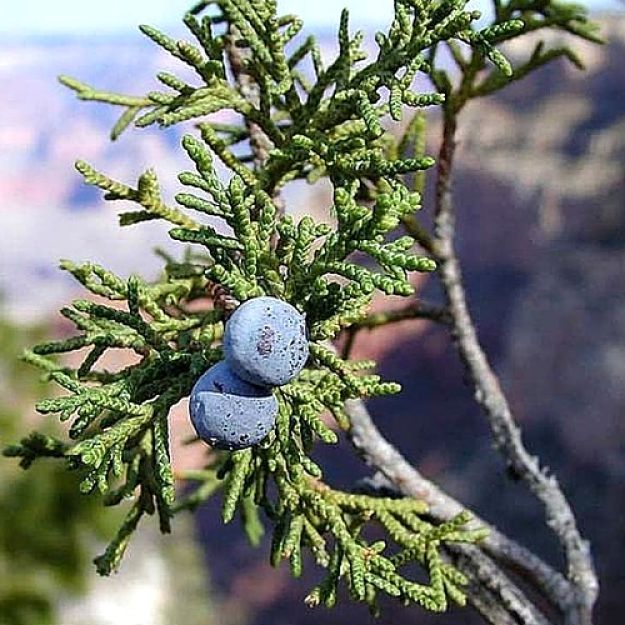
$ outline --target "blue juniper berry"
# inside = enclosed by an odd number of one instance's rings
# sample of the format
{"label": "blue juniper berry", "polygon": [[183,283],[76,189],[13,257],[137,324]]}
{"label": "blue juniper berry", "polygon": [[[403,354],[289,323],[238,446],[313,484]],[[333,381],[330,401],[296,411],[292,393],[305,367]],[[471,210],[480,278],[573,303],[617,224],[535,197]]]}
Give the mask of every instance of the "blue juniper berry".
{"label": "blue juniper berry", "polygon": [[205,372],[199,379],[192,390],[190,398],[190,413],[192,422],[199,437],[213,447],[230,450],[242,449],[257,444],[265,438],[274,425],[278,409],[277,400],[269,389],[253,385],[237,376],[225,361],[220,361]]}
{"label": "blue juniper berry", "polygon": [[272,297],[259,297],[247,301],[237,308],[226,324],[224,339],[224,356],[231,368],[242,378],[253,384],[269,387],[285,385],[296,377],[305,365],[309,355],[309,349],[304,316],[288,303]]}

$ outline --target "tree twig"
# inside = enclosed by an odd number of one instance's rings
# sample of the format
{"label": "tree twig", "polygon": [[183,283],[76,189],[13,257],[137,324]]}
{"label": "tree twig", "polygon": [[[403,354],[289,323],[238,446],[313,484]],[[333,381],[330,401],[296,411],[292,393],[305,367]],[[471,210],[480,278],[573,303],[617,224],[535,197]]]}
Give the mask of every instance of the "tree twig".
{"label": "tree twig", "polygon": [[549,621],[541,611],[533,604],[522,590],[510,580],[508,576],[499,568],[495,562],[474,545],[455,545],[448,548],[456,565],[469,578],[469,590],[467,596],[469,601],[480,613],[485,619],[494,625],[514,624],[521,623],[529,625],[549,625]]}
{"label": "tree twig", "polygon": [[568,568],[567,577],[573,590],[568,599],[559,606],[563,612],[567,625],[591,625],[592,611],[598,592],[598,583],[588,544],[578,530],[574,514],[556,479],[540,466],[538,459],[527,452],[507,400],[479,342],[475,326],[468,310],[461,272],[454,245],[455,225],[451,195],[451,174],[455,147],[456,113],[447,113],[444,120],[443,139],[439,156],[436,194],[435,247],[440,266],[439,273],[452,319],[452,335],[462,361],[475,390],[475,398],[487,416],[495,444],[509,465],[544,506],[547,523],[557,537],[564,551]]}
{"label": "tree twig", "polygon": [[[397,449],[386,440],[374,423],[363,401],[351,400],[346,403],[345,409],[351,421],[350,439],[367,464],[381,473],[389,481],[385,486],[390,486],[404,495],[425,501],[429,507],[428,515],[440,522],[449,521],[467,508],[426,478],[413,466],[409,463]],[[481,549],[494,559],[504,564],[521,575],[549,600],[556,608],[571,603],[570,585],[563,576],[528,549],[506,536],[474,514],[474,526],[488,529],[489,534],[480,544]]]}
{"label": "tree twig", "polygon": [[428,231],[422,226],[414,215],[410,215],[402,218],[402,223],[407,231],[421,247],[425,251],[435,256],[434,242],[432,237]]}
{"label": "tree twig", "polygon": [[[245,56],[236,43],[240,36],[235,27],[231,25],[227,36],[226,51],[230,68],[243,96],[255,106],[259,104],[258,88],[253,79],[245,68]],[[246,118],[245,122],[249,135],[249,142],[255,168],[262,168],[266,163],[269,157],[269,153],[274,146],[268,136],[258,124]],[[280,191],[276,189],[272,198],[279,215],[284,215],[286,208],[285,203]],[[275,234],[272,238],[272,246],[276,245],[277,239]]]}
{"label": "tree twig", "polygon": [[[474,518],[475,525],[489,528],[489,535],[481,545],[482,549],[465,545],[458,545],[451,548],[450,552],[458,566],[470,580],[468,597],[471,604],[491,625],[549,625],[549,621],[495,563],[484,552],[488,550],[514,568],[523,567],[527,578],[534,582],[537,589],[552,593],[566,590],[567,583],[558,572],[552,569],[533,554],[500,533],[479,518]],[[385,440],[374,424],[363,402],[354,400],[345,406],[352,424],[350,435],[355,446],[362,454],[366,462],[382,471],[384,478],[375,480],[377,486],[426,501],[430,506],[429,515],[440,522],[451,519],[466,508],[447,495],[410,465],[396,449]]]}
{"label": "tree twig", "polygon": [[376,327],[413,319],[424,319],[434,321],[446,325],[451,322],[451,317],[446,309],[425,303],[419,300],[415,300],[410,302],[402,308],[372,313],[356,324],[353,327],[357,329],[372,329]]}
{"label": "tree twig", "polygon": [[[255,106],[258,106],[259,96],[256,84],[245,68],[245,57],[241,49],[237,47],[236,41],[240,38],[240,34],[232,24],[228,31],[225,48],[230,68],[242,95]],[[249,135],[250,148],[252,152],[255,167],[260,168],[266,163],[269,153],[273,146],[261,127],[255,122],[246,119],[245,122]]]}

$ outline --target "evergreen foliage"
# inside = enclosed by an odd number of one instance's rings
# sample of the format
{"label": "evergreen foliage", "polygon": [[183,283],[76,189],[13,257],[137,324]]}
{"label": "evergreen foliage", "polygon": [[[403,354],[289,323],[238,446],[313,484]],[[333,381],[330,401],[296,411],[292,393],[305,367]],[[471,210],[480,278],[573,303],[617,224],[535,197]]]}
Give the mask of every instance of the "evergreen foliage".
{"label": "evergreen foliage", "polygon": [[[62,465],[48,466],[41,465],[28,472],[21,472],[10,459],[0,459],[0,577],[3,583],[0,589],[0,625],[45,625],[57,623],[56,606],[60,595],[70,595],[84,590],[85,573],[89,565],[89,544],[93,539],[104,540],[115,528],[121,517],[113,510],[103,510],[97,497],[84,497],[78,491],[78,476],[67,472]],[[18,356],[24,346],[45,336],[44,328],[19,326],[0,319],[0,365],[3,369],[0,384],[0,441],[11,440],[24,431],[21,412],[37,398],[42,396],[47,388],[37,380],[36,371],[19,360]],[[50,431],[59,429],[51,422],[45,430]]]}
{"label": "evergreen foliage", "polygon": [[[26,467],[42,456],[65,458],[69,468],[82,472],[81,491],[100,490],[109,506],[133,500],[125,519],[106,551],[95,560],[99,572],[106,575],[117,568],[135,528],[145,515],[157,514],[162,532],[169,532],[173,513],[198,506],[216,491],[223,489],[223,520],[228,523],[239,512],[252,544],[259,542],[265,521],[272,527],[271,562],[287,560],[294,576],[301,575],[304,549],[328,572],[323,582],[307,596],[308,605],[334,605],[340,579],[346,583],[352,597],[376,610],[376,596],[381,592],[435,611],[445,610],[449,600],[464,604],[464,576],[441,558],[441,545],[479,540],[484,532],[466,529],[467,513],[446,524],[432,524],[423,502],[342,492],[328,486],[311,454],[316,441],[332,445],[350,426],[345,401],[397,393],[400,387],[370,372],[375,363],[351,361],[336,354],[329,341],[367,321],[367,309],[376,290],[401,297],[413,294],[410,272],[433,272],[436,261],[415,251],[415,243],[429,251],[427,232],[417,221],[424,173],[435,161],[424,153],[425,120],[421,108],[441,104],[445,115],[455,115],[466,101],[495,91],[554,58],[565,56],[579,63],[570,49],[538,46],[527,62],[513,68],[496,45],[539,28],[555,27],[594,41],[598,37],[578,6],[541,0],[496,1],[494,22],[481,29],[475,25],[480,13],[466,9],[465,0],[395,0],[391,28],[376,35],[377,52],[370,59],[363,49],[363,33],[351,34],[347,10],[340,17],[337,58],[326,64],[313,37],[299,38],[303,23],[293,15],[277,16],[275,0],[210,0],[198,4],[183,19],[194,41],[177,41],[149,26],[140,27],[145,35],[196,73],[195,85],[165,71],[156,75],[163,88],[140,97],[104,92],[64,76],[60,79],[81,98],[120,106],[123,112],[111,135],[115,140],[129,125],[166,127],[194,119],[199,134],[186,134],[181,142],[191,164],[178,178],[186,188],[171,206],[162,198],[155,172],[147,169],[133,186],[112,179],[81,160],[76,165],[86,182],[101,188],[107,200],[133,202],[137,208],[119,215],[122,227],[156,219],[166,222],[171,238],[195,246],[179,260],[166,256],[163,276],[153,284],[135,276],[125,280],[94,264],[62,263],[98,300],[79,300],[60,312],[77,327],[76,337],[35,346],[25,357],[67,392],[38,403],[38,410],[69,422],[69,442],[36,433],[6,450]],[[264,294],[283,299],[305,313],[311,338],[309,364],[293,382],[275,391],[280,407],[276,428],[259,446],[236,452],[211,451],[206,468],[186,476],[197,486],[183,500],[176,500],[170,459],[168,414],[206,369],[222,358],[221,341],[228,312],[239,303]],[[289,182],[303,178],[312,183],[323,177],[331,183],[336,227],[284,214],[280,192]],[[139,361],[114,373],[97,368],[98,359],[109,349],[131,350]],[[428,583],[415,582],[401,572],[404,565],[418,562],[428,574]],[[68,368],[51,356],[86,349],[81,366]],[[387,130],[411,109],[417,109],[399,141]],[[371,524],[383,528],[386,539],[371,543],[366,537]],[[211,121],[211,115],[227,110],[239,123]],[[225,183],[215,174],[215,157],[231,172]],[[429,79],[433,92],[417,92],[417,76]],[[458,66],[447,70],[439,54],[445,48]],[[195,300],[205,301],[210,293],[214,305],[190,306]]]}

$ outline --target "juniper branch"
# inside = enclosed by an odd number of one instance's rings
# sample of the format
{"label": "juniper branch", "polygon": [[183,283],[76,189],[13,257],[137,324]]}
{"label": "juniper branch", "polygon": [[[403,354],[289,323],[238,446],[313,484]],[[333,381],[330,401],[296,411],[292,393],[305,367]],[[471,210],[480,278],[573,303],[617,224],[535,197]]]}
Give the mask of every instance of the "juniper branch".
{"label": "juniper branch", "polygon": [[526,625],[550,625],[549,621],[545,616],[529,599],[524,591],[517,585],[487,556],[476,547],[460,545],[448,547],[454,562],[468,577],[473,585],[469,600],[480,613],[493,625],[502,625],[508,622]]}
{"label": "juniper branch", "polygon": [[[105,176],[84,163],[76,165],[88,182],[106,191],[106,199],[135,201],[141,209],[119,216],[123,226],[158,218],[172,223],[171,238],[202,247],[200,253],[186,253],[181,262],[167,257],[164,276],[151,285],[133,277],[126,281],[93,264],[66,267],[91,293],[126,305],[127,310],[81,300],[62,313],[76,325],[78,336],[38,346],[26,357],[68,393],[40,403],[38,409],[70,421],[69,436],[76,444],[32,437],[9,450],[26,465],[43,456],[67,458],[70,468],[86,470],[82,490],[100,489],[112,506],[134,496],[131,511],[96,566],[106,575],[117,567],[133,531],[144,516],[157,513],[161,530],[168,532],[173,511],[195,507],[221,487],[224,491],[223,520],[228,523],[239,510],[249,539],[256,543],[262,531],[258,510],[263,508],[273,528],[272,564],[286,558],[294,576],[302,574],[302,548],[308,548],[327,575],[306,601],[334,605],[339,582],[345,582],[352,597],[376,611],[376,596],[381,592],[435,611],[445,610],[450,600],[464,604],[466,576],[443,559],[453,552],[475,583],[474,605],[492,622],[496,615],[529,625],[544,625],[540,613],[485,553],[524,574],[561,608],[568,601],[572,584],[531,553],[491,528],[488,538],[458,503],[425,480],[381,437],[364,410],[363,398],[398,392],[400,386],[369,372],[373,363],[348,361],[327,346],[344,329],[353,337],[358,329],[423,316],[456,326],[463,299],[449,297],[449,311],[410,304],[402,310],[366,316],[374,291],[406,297],[414,292],[408,273],[434,271],[436,260],[410,252],[415,243],[456,271],[442,237],[445,211],[439,211],[435,238],[416,219],[424,186],[423,172],[435,164],[426,153],[423,116],[416,116],[398,145],[385,132],[382,119],[401,120],[405,108],[444,104],[446,130],[469,99],[500,88],[565,52],[541,49],[527,64],[514,68],[494,44],[534,29],[553,26],[592,40],[595,36],[582,11],[568,5],[541,2],[498,4],[495,23],[478,31],[475,22],[480,16],[459,0],[431,3],[397,0],[391,28],[377,36],[378,56],[365,64],[361,33],[351,34],[346,10],[340,19],[338,57],[326,68],[311,37],[289,54],[287,46],[302,26],[294,16],[278,16],[274,0],[208,0],[195,6],[184,22],[197,43],[178,41],[146,25],[140,30],[172,56],[193,69],[201,86],[194,86],[165,71],[156,76],[167,89],[139,97],[99,91],[72,79],[62,79],[81,98],[126,107],[112,133],[114,139],[134,120],[137,127],[198,121],[201,139],[186,135],[182,143],[196,170],[178,177],[193,193],[177,194],[178,209],[163,203],[155,174],[149,169],[134,188]],[[308,315],[311,360],[299,377],[276,393],[280,407],[276,427],[260,445],[240,452],[211,454],[204,470],[191,476],[198,486],[185,501],[175,503],[166,418],[172,405],[187,395],[200,374],[220,357],[225,318],[233,306],[264,293],[287,300]],[[400,499],[347,494],[324,484],[322,470],[310,456],[315,440],[332,445],[338,436],[320,417],[331,413],[340,431],[349,430],[356,447],[407,495]],[[283,211],[279,191],[293,179],[330,180],[337,223],[334,229],[307,217],[297,223]],[[111,348],[132,349],[140,361],[115,373],[96,370],[100,356]],[[443,42],[450,46],[463,76],[456,89],[447,71],[437,68],[436,51]],[[47,356],[86,348],[90,350],[77,368],[62,367]],[[399,551],[391,555],[385,542],[368,543],[360,529],[376,522]],[[232,237],[187,215],[188,210],[219,218],[232,232]],[[399,570],[413,560],[428,574],[428,584],[416,583]],[[428,76],[437,92],[419,94],[411,90],[418,72]],[[211,116],[230,110],[243,118],[243,125],[224,124]],[[232,174],[228,184],[219,180],[212,165],[215,154]],[[449,176],[452,152],[440,155],[439,182]],[[209,292],[214,302],[213,310],[188,306]],[[297,67],[307,60],[315,69],[310,85]],[[235,147],[248,140],[251,153],[238,156]],[[466,60],[454,40],[469,44]],[[410,236],[394,238],[401,223]],[[457,543],[482,544],[480,550],[464,548]],[[218,10],[197,19],[208,5]],[[406,175],[415,176],[415,186],[406,185]]]}
{"label": "juniper branch", "polygon": [[444,308],[425,303],[419,300],[415,300],[400,308],[370,314],[352,327],[356,330],[359,329],[373,329],[377,327],[414,319],[422,319],[432,321],[445,325],[449,324],[451,320],[448,311]]}
{"label": "juniper branch", "polygon": [[592,622],[592,609],[598,593],[598,583],[588,544],[581,536],[572,510],[555,477],[547,473],[540,465],[538,459],[528,454],[521,437],[521,433],[499,382],[479,342],[476,329],[468,309],[461,272],[454,245],[455,224],[451,192],[451,174],[455,149],[455,116],[446,115],[439,161],[436,198],[435,232],[437,257],[441,263],[440,275],[452,319],[452,334],[460,356],[475,390],[475,398],[489,420],[495,444],[509,465],[544,506],[547,523],[557,537],[565,553],[568,568],[567,578],[575,593],[568,593],[567,600],[559,605],[569,625],[586,625]]}
{"label": "juniper branch", "polygon": [[[425,501],[429,504],[428,514],[441,523],[453,518],[465,507],[419,473],[383,436],[375,425],[364,403],[359,401],[352,401],[346,404],[346,411],[349,417],[351,426],[349,431],[350,439],[368,465],[381,473],[388,482],[382,480],[382,485],[410,497]],[[571,594],[569,585],[562,575],[526,548],[501,533],[493,526],[473,513],[475,525],[488,529],[488,534],[481,543],[482,548],[491,556],[528,580],[538,592],[543,593],[557,607],[565,606],[570,602]]]}

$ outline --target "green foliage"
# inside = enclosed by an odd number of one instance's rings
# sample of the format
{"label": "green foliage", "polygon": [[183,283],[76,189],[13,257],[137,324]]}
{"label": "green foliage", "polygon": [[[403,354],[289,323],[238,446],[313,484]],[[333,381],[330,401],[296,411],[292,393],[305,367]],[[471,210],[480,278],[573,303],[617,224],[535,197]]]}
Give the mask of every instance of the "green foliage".
{"label": "green foliage", "polygon": [[[77,327],[76,337],[35,347],[25,357],[67,392],[37,404],[40,413],[52,413],[69,422],[69,443],[34,435],[7,450],[28,465],[41,456],[62,456],[83,475],[81,491],[100,490],[109,506],[133,500],[116,537],[95,564],[104,575],[116,568],[141,517],[157,513],[162,531],[168,532],[174,511],[195,507],[223,488],[223,521],[230,522],[239,512],[251,542],[259,543],[265,519],[272,528],[271,563],[288,560],[293,576],[301,575],[304,547],[328,574],[307,598],[309,605],[334,605],[339,581],[344,580],[353,598],[374,607],[379,592],[437,611],[444,610],[449,600],[464,603],[464,577],[440,557],[445,543],[478,541],[483,532],[466,529],[466,513],[445,524],[431,524],[423,502],[344,493],[324,484],[322,470],[310,456],[316,442],[335,444],[338,431],[350,430],[345,401],[399,392],[399,386],[369,372],[375,363],[354,362],[337,355],[328,342],[365,319],[374,292],[403,296],[413,294],[409,273],[434,271],[435,261],[414,251],[415,242],[428,251],[428,235],[417,219],[424,173],[435,161],[424,153],[426,121],[419,109],[440,104],[446,115],[455,115],[469,99],[493,92],[559,55],[577,59],[568,49],[536,50],[527,63],[513,68],[495,44],[544,27],[556,27],[593,40],[597,36],[578,7],[546,1],[497,3],[495,22],[480,30],[474,25],[480,14],[466,9],[464,0],[395,0],[393,21],[387,33],[376,34],[377,53],[370,60],[363,49],[363,33],[350,33],[347,10],[340,17],[337,57],[327,66],[313,38],[297,39],[303,23],[293,16],[278,16],[274,0],[216,0],[199,3],[183,20],[196,42],[177,41],[146,25],[141,32],[196,73],[196,85],[164,71],[156,76],[164,88],[139,97],[101,92],[68,77],[60,79],[83,99],[105,102],[125,109],[111,134],[114,139],[128,126],[171,125],[196,119],[199,136],[185,135],[182,144],[192,167],[178,177],[187,190],[176,195],[176,206],[164,202],[153,170],[142,173],[134,187],[111,179],[82,161],[76,166],[87,182],[104,190],[106,200],[136,203],[138,209],[119,215],[122,226],[158,219],[168,223],[172,239],[197,246],[180,261],[167,257],[163,276],[152,284],[134,276],[125,281],[97,265],[62,263],[99,301],[79,300],[60,312]],[[197,378],[221,357],[221,338],[228,309],[260,294],[285,299],[306,314],[311,340],[311,360],[297,379],[276,391],[280,407],[276,428],[260,446],[239,452],[211,452],[206,468],[186,476],[197,485],[184,501],[175,501],[169,454],[169,410],[189,393]],[[312,183],[324,176],[332,186],[335,226],[319,224],[309,215],[297,222],[282,210],[280,190],[291,181],[305,179]],[[113,372],[95,368],[100,357],[110,348],[134,351],[136,362]],[[403,565],[418,562],[428,574],[428,583],[416,583],[401,573]],[[51,355],[82,350],[83,363],[74,369],[58,364]],[[393,121],[401,121],[408,109],[418,109],[399,141],[386,128]],[[436,57],[447,46],[459,71],[443,70]],[[372,543],[367,537],[370,525],[381,527],[387,539]],[[214,171],[215,156],[232,174],[224,183]],[[430,80],[434,92],[416,92],[418,74]],[[226,111],[237,123],[212,122],[211,115]],[[212,293],[215,306],[197,306]]]}
{"label": "green foliage", "polygon": [[[82,590],[88,565],[88,539],[103,539],[114,527],[116,515],[111,511],[102,512],[100,502],[93,497],[86,499],[79,494],[77,476],[67,472],[62,465],[42,464],[27,473],[21,472],[8,459],[0,460],[2,481],[0,487],[0,576],[3,581],[0,591],[0,624],[5,625],[42,625],[56,622],[55,607],[59,593],[74,593]],[[6,321],[0,321],[0,366],[3,372],[0,387],[0,441],[10,440],[23,431],[23,412],[36,397],[41,396],[45,388],[38,381],[36,372],[16,358],[28,342],[41,339],[44,334],[41,328],[17,327]],[[32,437],[36,455],[45,455],[45,450],[53,451],[52,439],[43,434]],[[63,454],[63,445],[55,448],[58,456]],[[24,458],[25,465],[31,458]]]}

